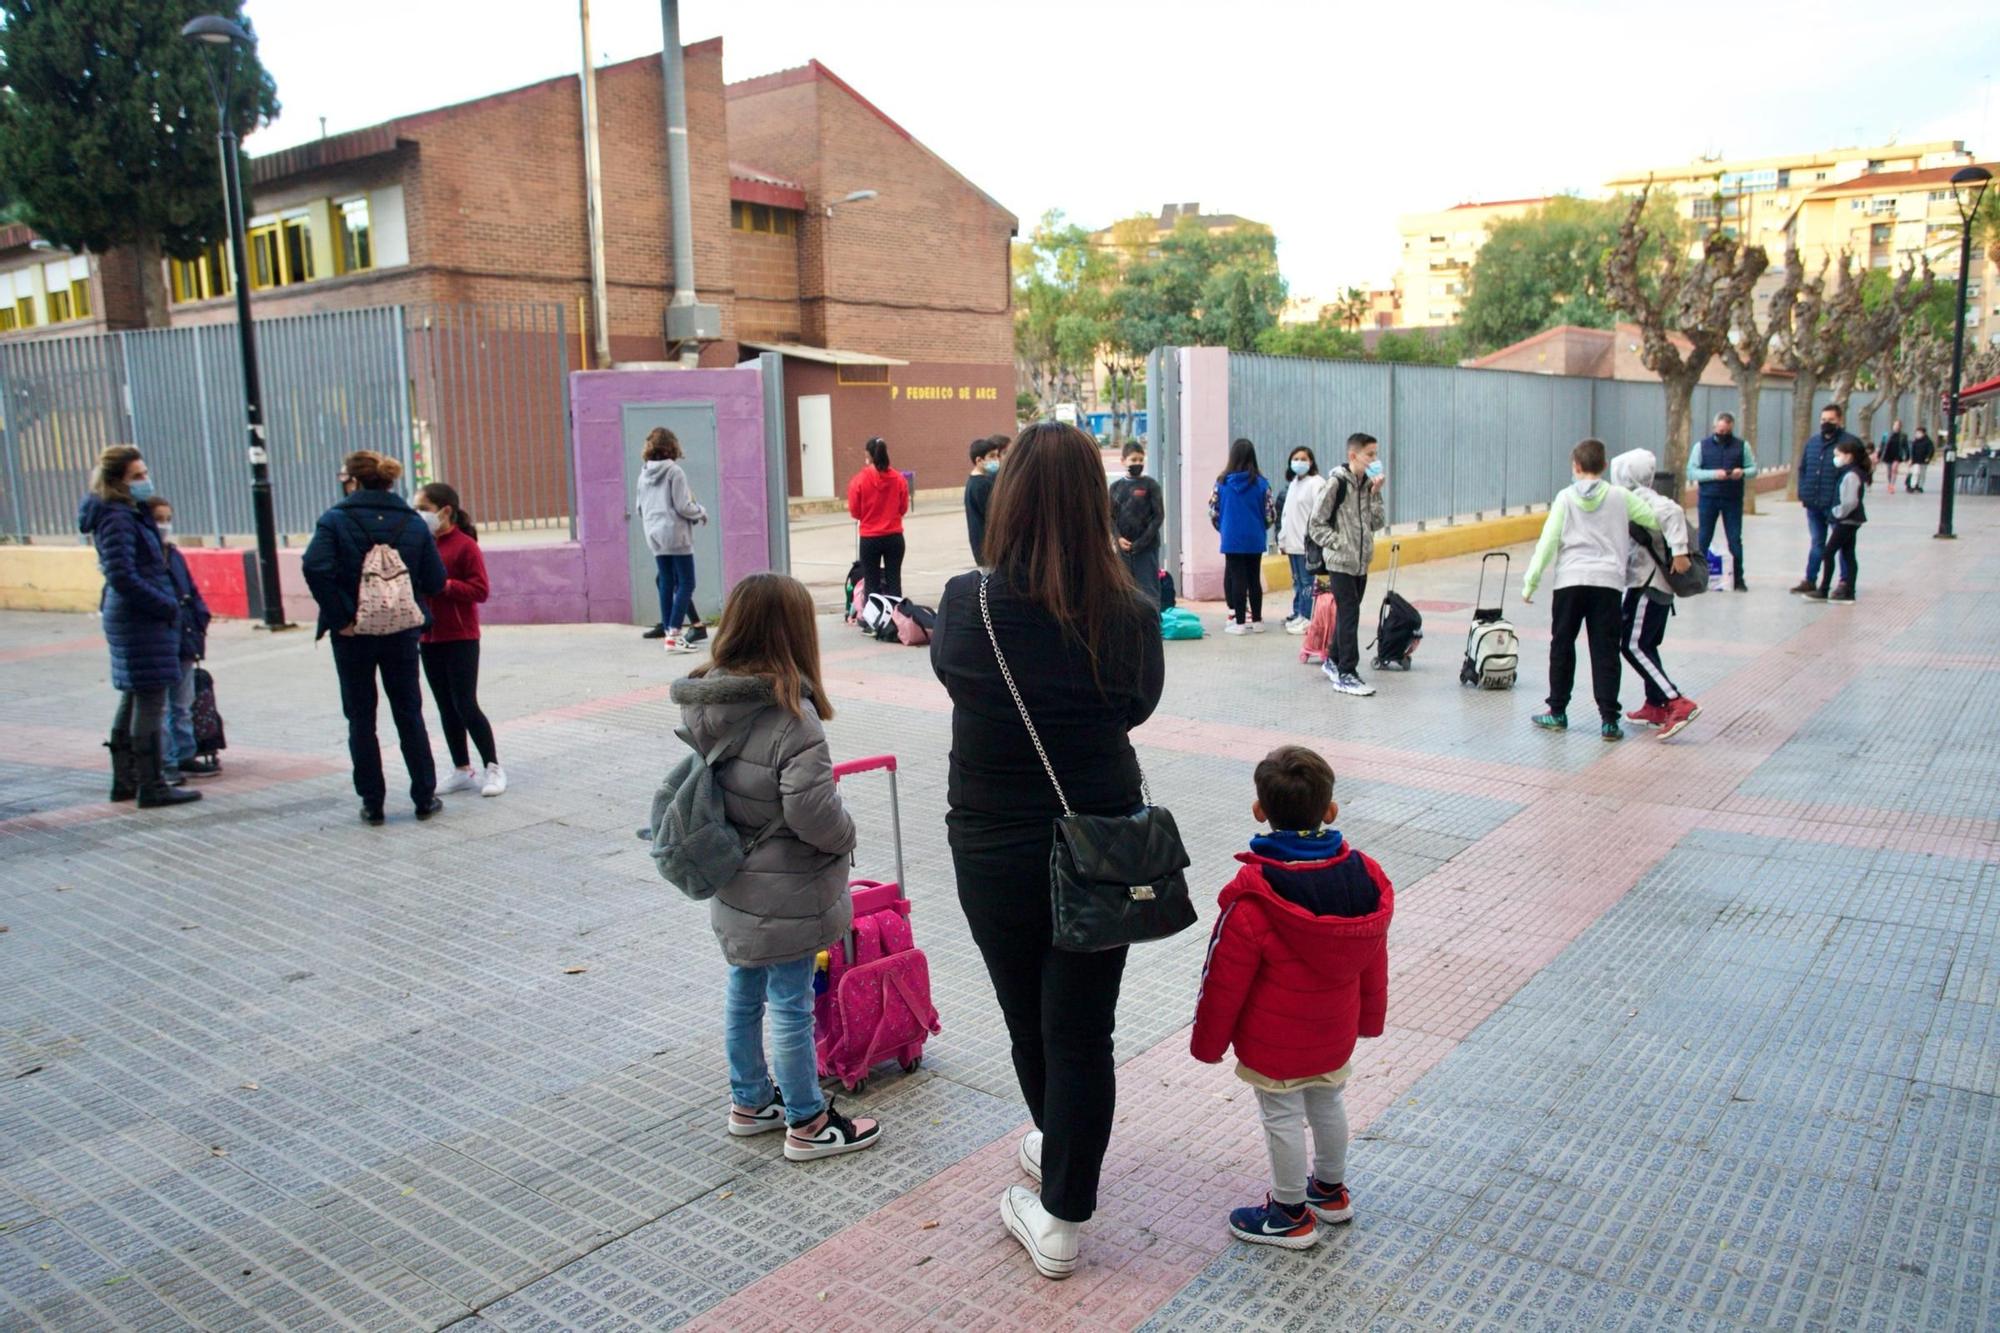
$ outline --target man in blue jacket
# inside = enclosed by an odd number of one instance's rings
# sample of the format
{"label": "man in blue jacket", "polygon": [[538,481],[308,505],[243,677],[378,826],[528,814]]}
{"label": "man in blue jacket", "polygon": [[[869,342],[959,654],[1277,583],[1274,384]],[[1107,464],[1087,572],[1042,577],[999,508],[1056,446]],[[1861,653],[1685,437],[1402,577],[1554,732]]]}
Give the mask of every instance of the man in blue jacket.
{"label": "man in blue jacket", "polygon": [[1690,455],[1687,468],[1687,479],[1698,486],[1698,547],[1706,556],[1710,551],[1716,520],[1721,519],[1732,561],[1734,591],[1746,592],[1741,531],[1746,483],[1755,479],[1759,470],[1754,453],[1748,441],[1734,435],[1734,415],[1722,412],[1715,418],[1713,433],[1703,439]]}
{"label": "man in blue jacket", "polygon": [[[1852,444],[1857,452],[1865,446],[1844,428],[1844,411],[1838,404],[1829,404],[1822,409],[1819,433],[1801,442],[1798,463],[1798,498],[1806,512],[1810,542],[1805,579],[1790,590],[1795,596],[1816,590],[1830,523],[1829,514],[1838,501],[1839,480],[1834,455],[1842,441]],[[1852,585],[1851,557],[1843,555],[1842,579]]]}

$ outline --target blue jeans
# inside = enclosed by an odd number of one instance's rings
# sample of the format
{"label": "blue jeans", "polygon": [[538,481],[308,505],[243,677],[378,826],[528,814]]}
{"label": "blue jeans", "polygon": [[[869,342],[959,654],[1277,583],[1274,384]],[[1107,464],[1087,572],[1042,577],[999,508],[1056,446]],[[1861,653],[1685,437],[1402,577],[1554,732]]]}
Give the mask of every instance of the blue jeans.
{"label": "blue jeans", "polygon": [[1299,619],[1310,619],[1313,611],[1314,580],[1308,569],[1306,556],[1302,554],[1288,554],[1293,587],[1292,616]]}
{"label": "blue jeans", "polygon": [[[732,1098],[737,1106],[760,1109],[771,1101],[773,1071],[784,1100],[788,1124],[807,1124],[825,1111],[826,1102],[819,1084],[814,1036],[813,1003],[814,958],[758,967],[730,966],[725,1004],[725,1044]],[[763,1037],[763,1020],[767,1006],[771,1015],[772,1064],[767,1067]]]}
{"label": "blue jeans", "polygon": [[678,630],[687,619],[695,586],[695,562],[692,554],[677,555],[656,555],[656,582],[661,608],[662,623],[669,632]]}
{"label": "blue jeans", "polygon": [[1809,505],[1805,509],[1809,532],[1809,549],[1804,582],[1817,586],[1829,529],[1829,521],[1823,512]]}
{"label": "blue jeans", "polygon": [[1736,578],[1743,577],[1742,524],[1742,502],[1734,498],[1701,494],[1698,499],[1698,527],[1699,551],[1705,555],[1710,552],[1717,518],[1721,519]]}
{"label": "blue jeans", "polygon": [[165,767],[176,767],[195,758],[196,744],[192,721],[192,705],[195,693],[194,674],[196,663],[191,658],[181,661],[181,674],[179,680],[167,689],[167,708],[161,723],[161,754]]}

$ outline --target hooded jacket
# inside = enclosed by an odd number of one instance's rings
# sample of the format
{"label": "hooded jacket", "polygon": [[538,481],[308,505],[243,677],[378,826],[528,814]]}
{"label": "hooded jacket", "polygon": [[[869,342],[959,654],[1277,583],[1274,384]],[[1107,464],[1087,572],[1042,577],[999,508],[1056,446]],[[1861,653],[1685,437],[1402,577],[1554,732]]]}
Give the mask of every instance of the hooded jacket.
{"label": "hooded jacket", "polygon": [[1115,536],[1131,541],[1133,552],[1143,552],[1157,547],[1164,518],[1164,507],[1157,480],[1143,474],[1138,477],[1125,476],[1112,481],[1110,491]]}
{"label": "hooded jacket", "polygon": [[1913,463],[1928,464],[1933,460],[1936,450],[1935,442],[1927,432],[1921,430],[1912,438],[1910,458]]}
{"label": "hooded jacket", "polygon": [[203,597],[179,548],[171,543],[163,543],[170,577],[180,604],[179,632],[180,638],[179,656],[183,662],[198,661],[206,657],[206,631],[212,619],[212,614]]}
{"label": "hooded jacket", "polygon": [[181,607],[153,517],[128,499],[106,501],[89,494],[79,505],[78,527],[93,543],[105,582],[100,607],[102,625],[109,649],[113,686],[119,690],[149,691],[173,685],[180,679]]}
{"label": "hooded jacket", "polygon": [[[1393,889],[1381,867],[1330,831],[1317,838],[1288,840],[1325,844],[1318,860],[1299,860],[1264,854],[1284,849],[1285,838],[1260,838],[1236,858],[1243,867],[1220,895],[1191,1036],[1191,1053],[1204,1063],[1218,1063],[1232,1044],[1242,1065],[1271,1080],[1307,1079],[1339,1070],[1350,1061],[1357,1038],[1382,1035],[1387,1003],[1387,935],[1393,911]],[[1335,915],[1325,909],[1366,907],[1372,899],[1373,908],[1360,915]]]}
{"label": "hooded jacket", "polygon": [[1245,471],[1227,474],[1216,482],[1221,542],[1220,548],[1223,554],[1262,554],[1266,548],[1271,490],[1269,481],[1261,475]]}
{"label": "hooded jacket", "polygon": [[365,557],[375,544],[393,546],[408,570],[415,599],[425,615],[425,629],[430,625],[429,600],[444,590],[447,575],[436,544],[420,515],[400,496],[390,491],[361,489],[343,499],[323,513],[302,559],[302,572],[319,609],[317,638],[354,623]]}
{"label": "hooded jacket", "polygon": [[[1610,462],[1609,474],[1613,483],[1630,491],[1649,506],[1672,554],[1683,557],[1690,554],[1689,535],[1685,512],[1680,505],[1658,494],[1650,485],[1657,463],[1655,454],[1639,448],[1619,455]],[[1671,598],[1673,594],[1664,572],[1659,569],[1651,554],[1637,542],[1631,542],[1627,570],[1626,587],[1643,589],[1659,597]]]}
{"label": "hooded jacket", "polygon": [[1808,509],[1824,513],[1838,502],[1837,464],[1835,460],[1836,449],[1844,442],[1852,445],[1857,452],[1864,447],[1858,438],[1843,429],[1829,442],[1819,431],[1808,437],[1800,446],[1799,459],[1798,500]]}
{"label": "hooded jacket", "polygon": [[1327,572],[1358,576],[1366,573],[1372,560],[1375,532],[1386,529],[1386,513],[1381,495],[1367,478],[1357,479],[1345,464],[1330,474],[1308,526],[1309,535],[1322,549]]}
{"label": "hooded jacket", "polygon": [[644,461],[636,485],[637,502],[649,548],[654,556],[692,554],[693,524],[706,516],[704,508],[694,500],[684,469],[676,460],[657,459]]}
{"label": "hooded jacket", "polygon": [[1579,480],[1552,500],[1542,533],[1523,579],[1523,597],[1532,597],[1549,566],[1554,563],[1554,588],[1595,587],[1624,591],[1632,552],[1629,523],[1657,530],[1661,526],[1651,507],[1632,492],[1593,476]]}
{"label": "hooded jacket", "polygon": [[763,966],[809,958],[841,937],[852,923],[847,880],[848,857],[856,842],[856,828],[838,793],[824,729],[808,692],[799,717],[777,703],[770,680],[715,671],[675,681],[670,693],[698,747],[705,751],[748,720],[751,731],[737,754],[715,769],[729,823],[751,836],[780,816],[783,822],[750,853],[741,870],[710,900],[711,924],[727,962],[737,966]]}
{"label": "hooded jacket", "polygon": [[899,534],[903,531],[902,516],[912,507],[908,480],[896,469],[879,469],[868,463],[850,481],[847,496],[849,513],[859,524],[859,536],[865,539]]}
{"label": "hooded jacket", "polygon": [[1309,474],[1289,481],[1279,495],[1278,506],[1280,513],[1279,550],[1286,555],[1305,555],[1310,526],[1329,480],[1325,476]]}

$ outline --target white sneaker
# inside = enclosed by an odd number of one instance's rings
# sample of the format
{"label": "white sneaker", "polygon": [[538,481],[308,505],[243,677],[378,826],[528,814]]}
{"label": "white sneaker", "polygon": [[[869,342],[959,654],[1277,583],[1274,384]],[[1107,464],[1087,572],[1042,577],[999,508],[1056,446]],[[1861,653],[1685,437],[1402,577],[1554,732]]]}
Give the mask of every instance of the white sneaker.
{"label": "white sneaker", "polygon": [[1364,681],[1356,673],[1342,672],[1334,675],[1334,688],[1342,693],[1359,697],[1367,697],[1375,694],[1375,688]]}
{"label": "white sneaker", "polygon": [[483,780],[473,769],[455,769],[437,788],[437,794],[442,795],[478,790]]}
{"label": "white sneaker", "polygon": [[493,797],[503,794],[507,789],[507,778],[498,762],[487,765],[480,794],[485,797]]}
{"label": "white sneaker", "polygon": [[668,639],[667,651],[678,654],[697,654],[703,651],[702,643],[689,641],[685,637],[678,636]]}
{"label": "white sneaker", "polygon": [[1040,1185],[1043,1179],[1042,1165],[1043,1131],[1036,1130],[1029,1133],[1021,1140],[1017,1155],[1017,1160],[1024,1173]]}
{"label": "white sneaker", "polygon": [[1310,618],[1294,618],[1286,622],[1286,633],[1292,635],[1304,635],[1310,627]]}
{"label": "white sneaker", "polygon": [[670,633],[662,640],[662,648],[665,653],[671,655],[680,651],[678,644],[678,635]]}
{"label": "white sneaker", "polygon": [[1250,632],[1254,634],[1263,634],[1267,632],[1266,624],[1260,620],[1250,622]]}
{"label": "white sneaker", "polygon": [[1226,623],[1223,632],[1230,635],[1248,635],[1251,631],[1247,624],[1231,621]]}
{"label": "white sneaker", "polygon": [[1037,1270],[1047,1279],[1060,1280],[1073,1275],[1077,1261],[1077,1224],[1060,1220],[1048,1213],[1035,1193],[1022,1186],[1012,1186],[1004,1193],[1000,1202],[1001,1217],[1006,1228],[1027,1251]]}

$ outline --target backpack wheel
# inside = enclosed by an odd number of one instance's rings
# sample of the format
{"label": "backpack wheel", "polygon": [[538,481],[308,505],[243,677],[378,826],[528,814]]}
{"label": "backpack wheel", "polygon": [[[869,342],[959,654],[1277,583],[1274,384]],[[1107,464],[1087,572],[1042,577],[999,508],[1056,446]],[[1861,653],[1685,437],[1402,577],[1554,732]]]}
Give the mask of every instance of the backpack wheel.
{"label": "backpack wheel", "polygon": [[916,1072],[921,1066],[923,1058],[919,1055],[905,1062],[901,1062],[900,1066],[904,1073],[908,1074]]}

